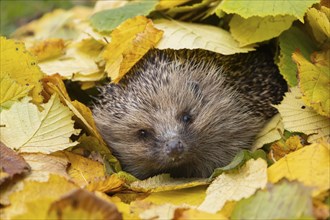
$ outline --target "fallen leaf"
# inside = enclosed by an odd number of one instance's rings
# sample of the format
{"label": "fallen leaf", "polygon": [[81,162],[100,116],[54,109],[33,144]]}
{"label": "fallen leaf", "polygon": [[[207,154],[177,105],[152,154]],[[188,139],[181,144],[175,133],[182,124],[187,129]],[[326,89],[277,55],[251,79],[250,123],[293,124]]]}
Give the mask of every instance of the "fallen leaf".
{"label": "fallen leaf", "polygon": [[58,96],[54,94],[46,104],[41,104],[43,111],[39,111],[36,105],[28,102],[30,98],[26,98],[12,105],[10,109],[1,111],[1,123],[5,127],[0,127],[1,131],[1,141],[10,148],[22,152],[32,152],[49,153],[68,148],[77,144],[77,142],[72,142],[69,137],[74,134],[77,135],[80,131],[73,127],[74,122],[71,118],[73,114],[68,108],[61,104]]}
{"label": "fallen leaf", "polygon": [[247,18],[243,18],[238,15],[234,15],[229,24],[231,33],[234,39],[238,41],[240,47],[260,42],[274,38],[280,35],[284,31],[290,28],[293,22],[296,18],[292,16],[286,15],[282,15],[261,17],[255,16]]}
{"label": "fallen leaf", "polygon": [[271,145],[269,154],[269,158],[274,162],[278,161],[280,159],[290,153],[300,149],[303,147],[301,137],[297,135],[292,135],[294,136],[290,136],[288,139],[284,140],[280,140],[276,142]]}
{"label": "fallen leaf", "polygon": [[101,32],[109,32],[111,31],[122,23],[127,21],[134,17],[143,15],[146,16],[153,10],[154,10],[159,1],[155,0],[147,0],[149,1],[135,2],[130,2],[121,7],[119,7],[111,9],[98,12],[93,15],[90,20],[92,26],[97,30]]}
{"label": "fallen leaf", "polygon": [[35,44],[30,48],[29,49],[30,52],[37,57],[38,61],[41,62],[41,61],[62,55],[66,46],[64,40],[62,39],[58,39],[52,38],[44,41],[39,42]]}
{"label": "fallen leaf", "polygon": [[305,105],[302,98],[299,88],[295,87],[290,88],[291,92],[287,92],[283,100],[280,105],[276,105],[273,107],[277,108],[282,118],[283,123],[286,130],[293,132],[301,132],[310,135],[307,140],[310,142],[316,141],[323,138],[330,141],[330,128],[329,119],[316,113],[313,109]]}
{"label": "fallen leaf", "polygon": [[[1,51],[1,71],[1,81],[6,80],[6,74],[12,80],[19,84],[23,91],[25,91],[24,86],[28,89],[34,103],[42,103],[42,97],[40,94],[42,87],[40,80],[44,74],[42,73],[37,65],[36,60],[25,48],[24,43],[13,40],[7,39],[3,37],[0,37]],[[5,87],[0,89],[3,91],[8,85],[4,85]],[[1,94],[1,98],[5,95],[6,94]],[[17,89],[17,85],[12,86]],[[1,103],[5,101],[1,99]],[[9,83],[8,78],[7,79],[7,83]],[[1,83],[1,87],[3,86]]]}
{"label": "fallen leaf", "polygon": [[265,160],[260,158],[256,160],[251,160],[247,161],[245,165],[237,172],[228,173],[224,173],[217,177],[211,184],[208,188],[206,192],[206,197],[202,204],[198,208],[198,209],[206,212],[215,213],[222,209],[227,201],[238,201],[243,198],[247,198],[255,193],[257,189],[264,188],[267,182],[267,164]]}
{"label": "fallen leaf", "polygon": [[152,21],[142,16],[138,16],[127,20],[115,29],[111,33],[112,40],[104,50],[103,56],[106,61],[106,65],[105,70],[110,78],[111,77],[112,82],[117,83],[129,70],[135,64],[159,41],[162,36],[163,32],[155,28],[154,27]]}
{"label": "fallen leaf", "polygon": [[47,219],[105,219],[114,219],[118,220],[122,219],[122,215],[118,211],[114,204],[100,198],[94,194],[85,190],[81,189],[77,189],[65,195],[61,198],[55,202],[51,204],[48,212]]}
{"label": "fallen leaf", "polygon": [[[69,79],[73,78],[74,74],[79,74],[87,76],[95,74],[100,72],[100,68],[95,61],[97,58],[95,54],[92,50],[87,53],[79,48],[78,42],[72,42],[67,48],[66,53],[62,56],[57,58],[44,60],[44,61],[39,63],[40,69],[48,75],[56,74],[56,73],[60,74],[63,78]],[[93,48],[100,53],[101,51],[99,47]]]}
{"label": "fallen leaf", "polygon": [[142,219],[160,219],[158,220],[167,219],[173,219],[174,217],[175,210],[179,208],[188,208],[188,207],[183,205],[181,206],[177,206],[167,203],[157,206],[155,206],[153,205],[144,211],[139,214],[139,217]]}
{"label": "fallen leaf", "polygon": [[12,150],[4,145],[4,144],[0,142],[0,185],[9,179],[11,179],[16,175],[23,175],[29,173],[31,169],[29,165],[24,159],[23,157],[22,157]]}
{"label": "fallen leaf", "polygon": [[290,29],[282,33],[279,37],[279,42],[280,52],[278,64],[279,69],[281,74],[285,79],[290,87],[296,86],[298,82],[297,75],[297,65],[293,62],[292,58],[292,54],[297,50],[301,51],[302,55],[307,59],[309,59],[311,53],[317,49],[314,42],[310,39],[306,32],[297,27],[293,26]]}
{"label": "fallen leaf", "polygon": [[156,7],[157,10],[164,10],[173,8],[177,6],[182,5],[192,0],[180,0],[172,1],[164,0],[160,0]]}
{"label": "fallen leaf", "polygon": [[318,53],[317,52],[313,53],[311,57],[312,62],[305,59],[299,51],[296,51],[292,56],[298,67],[299,86],[303,95],[303,100],[306,105],[311,107],[318,113],[324,116],[330,117],[330,95],[329,91],[330,79],[330,66],[329,62],[330,58],[330,49]]}
{"label": "fallen leaf", "polygon": [[123,188],[124,182],[123,180],[119,178],[116,174],[113,174],[113,175],[102,178],[99,178],[90,182],[86,187],[87,190],[92,191],[96,191],[108,193],[118,192],[119,191]]}
{"label": "fallen leaf", "polygon": [[68,181],[63,177],[58,176],[54,175],[50,175],[48,182],[27,181],[24,183],[24,187],[21,191],[13,192],[10,196],[11,205],[3,209],[3,211],[8,218],[12,219],[16,219],[19,217],[22,219],[34,219],[39,218],[46,219],[48,207],[50,206],[50,204],[56,200],[62,195],[74,189],[78,188],[76,185]]}
{"label": "fallen leaf", "polygon": [[126,0],[113,0],[111,1],[96,1],[93,10],[93,14],[95,14],[97,12],[104,11],[110,9],[118,8],[123,6],[127,4],[130,1]]}
{"label": "fallen leaf", "polygon": [[186,23],[188,22],[181,22],[173,20],[159,19],[154,21],[155,23],[155,27],[165,32],[163,37],[156,46],[156,48],[161,49],[171,48],[172,49],[203,49],[212,51],[217,52],[221,54],[228,55],[238,53],[244,53],[254,50],[253,46],[243,47],[239,47],[238,42],[231,36],[229,32],[221,28],[209,25]]}
{"label": "fallen leaf", "polygon": [[205,197],[205,191],[207,187],[206,185],[201,185],[203,186],[199,186],[188,188],[179,189],[166,191],[154,192],[149,195],[144,199],[141,201],[149,202],[156,205],[160,205],[164,204],[164,201],[174,205],[178,205],[185,204],[191,206],[197,206],[201,204],[204,201]]}
{"label": "fallen leaf", "polygon": [[312,30],[312,32],[314,36],[317,41],[321,46],[325,46],[329,45],[330,40],[330,11],[329,7],[321,6],[319,10],[315,8],[311,8],[307,11],[306,15],[308,23],[308,24]]}
{"label": "fallen leaf", "polygon": [[0,107],[2,108],[9,109],[12,104],[16,101],[25,96],[27,96],[33,87],[32,85],[21,85],[11,78],[10,78],[8,74],[1,71],[0,74]]}
{"label": "fallen leaf", "polygon": [[266,159],[266,155],[264,151],[259,149],[253,152],[252,152],[248,150],[242,150],[238,153],[235,156],[231,162],[227,165],[223,167],[217,168],[215,169],[210,178],[213,178],[218,176],[224,172],[232,171],[237,170],[248,161],[251,159],[255,159],[255,160],[259,158]]}
{"label": "fallen leaf", "polygon": [[281,139],[282,135],[284,131],[284,127],[280,114],[276,114],[273,118],[269,120],[269,121],[257,135],[253,144],[252,147],[253,150],[258,149],[262,147],[266,144],[271,143],[277,140]]}
{"label": "fallen leaf", "polygon": [[62,9],[58,9],[51,12],[45,14],[39,19],[33,21],[19,28],[13,33],[13,37],[20,39],[24,39],[24,41],[29,42],[34,42],[37,38],[40,42],[40,40],[44,40],[50,38],[60,38],[66,40],[70,40],[75,38],[79,35],[72,22],[75,15],[74,10],[66,11]]}
{"label": "fallen leaf", "polygon": [[62,151],[61,154],[64,154],[68,159],[71,165],[67,171],[69,175],[74,182],[81,187],[85,187],[87,185],[91,182],[98,179],[104,178],[105,176],[103,165],[100,163],[84,157],[70,152],[64,151]]}
{"label": "fallen leaf", "polygon": [[131,189],[138,192],[156,192],[172,190],[187,188],[203,185],[207,185],[209,180],[205,179],[181,178],[171,178],[169,174],[162,174],[152,177],[151,177],[145,180],[141,180],[133,182],[134,183],[130,184],[130,189]]}
{"label": "fallen leaf", "polygon": [[293,16],[297,18],[302,22],[304,22],[304,16],[306,11],[310,7],[315,3],[319,3],[319,0],[303,1],[298,1],[292,2],[291,0],[273,1],[264,0],[254,1],[240,1],[238,2],[234,0],[223,0],[219,6],[219,9],[224,11],[229,14],[238,14],[244,18],[248,18],[254,16],[258,16],[263,17],[271,15],[273,16],[280,15],[289,15]]}
{"label": "fallen leaf", "polygon": [[328,143],[321,142],[323,143],[315,143],[311,145],[303,147],[302,149],[293,152],[282,158],[268,168],[268,176],[269,182],[273,183],[277,182],[283,178],[287,178],[289,180],[297,180],[305,184],[304,185],[313,187],[312,191],[314,196],[320,193],[329,189],[330,183],[330,166],[329,168],[330,159],[329,148]]}
{"label": "fallen leaf", "polygon": [[212,214],[205,212],[200,211],[195,209],[191,209],[177,208],[174,213],[174,220],[199,220],[203,219],[212,220],[222,220],[229,219],[220,213]]}
{"label": "fallen leaf", "polygon": [[66,171],[69,166],[69,162],[67,158],[59,155],[49,155],[38,153],[24,153],[20,154],[31,167],[31,172],[29,176],[28,175],[28,180],[33,180],[41,182],[45,182],[48,181],[50,175],[58,175],[64,177],[68,180],[70,179],[70,178]]}
{"label": "fallen leaf", "polygon": [[314,219],[312,213],[312,207],[311,194],[310,189],[297,182],[282,181],[281,183],[274,185],[270,185],[264,190],[260,190],[254,195],[247,199],[243,199],[237,203],[230,219]]}

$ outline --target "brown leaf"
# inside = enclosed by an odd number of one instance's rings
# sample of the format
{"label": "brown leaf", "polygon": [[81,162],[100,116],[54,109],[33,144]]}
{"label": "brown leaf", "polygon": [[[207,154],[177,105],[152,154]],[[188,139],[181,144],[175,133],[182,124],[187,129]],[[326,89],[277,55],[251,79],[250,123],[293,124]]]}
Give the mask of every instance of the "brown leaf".
{"label": "brown leaf", "polygon": [[30,167],[23,158],[14,151],[7,147],[1,142],[0,143],[0,169],[1,167],[0,174],[0,185],[7,180],[11,178],[13,178],[14,175],[18,175],[25,174],[29,172],[30,172]]}
{"label": "brown leaf", "polygon": [[61,198],[60,200],[53,203],[50,208],[48,218],[53,219],[113,219],[117,220],[122,219],[122,215],[118,211],[115,205],[96,196],[95,194],[82,189],[78,189],[69,193]]}

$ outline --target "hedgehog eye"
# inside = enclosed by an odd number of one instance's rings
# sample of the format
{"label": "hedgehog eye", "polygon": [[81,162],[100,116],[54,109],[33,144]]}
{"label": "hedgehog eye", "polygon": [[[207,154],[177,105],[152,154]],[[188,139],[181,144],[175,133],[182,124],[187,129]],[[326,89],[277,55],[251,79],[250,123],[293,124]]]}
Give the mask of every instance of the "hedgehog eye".
{"label": "hedgehog eye", "polygon": [[149,136],[149,132],[144,129],[140,129],[138,132],[138,134],[139,138],[144,139],[148,137]]}
{"label": "hedgehog eye", "polygon": [[183,113],[182,120],[184,123],[190,123],[192,120],[192,116],[189,114],[185,113],[184,115]]}

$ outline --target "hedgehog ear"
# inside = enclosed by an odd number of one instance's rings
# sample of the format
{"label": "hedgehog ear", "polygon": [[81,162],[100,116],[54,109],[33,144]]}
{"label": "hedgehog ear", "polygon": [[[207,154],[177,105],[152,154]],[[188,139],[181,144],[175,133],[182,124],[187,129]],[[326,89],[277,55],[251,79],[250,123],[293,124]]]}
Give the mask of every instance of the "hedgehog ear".
{"label": "hedgehog ear", "polygon": [[199,96],[201,94],[201,90],[198,82],[194,81],[190,81],[188,83],[189,87],[191,87],[192,91],[197,95],[195,96]]}

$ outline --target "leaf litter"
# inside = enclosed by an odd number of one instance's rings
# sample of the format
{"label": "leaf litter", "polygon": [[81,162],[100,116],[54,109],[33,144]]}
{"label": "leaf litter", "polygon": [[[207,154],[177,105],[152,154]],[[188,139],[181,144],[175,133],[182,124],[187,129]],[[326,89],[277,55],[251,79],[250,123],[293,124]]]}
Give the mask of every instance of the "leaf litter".
{"label": "leaf litter", "polygon": [[[329,9],[323,1],[301,2],[291,7],[289,0],[282,3],[265,1],[251,2],[235,2],[228,0],[204,0],[199,3],[189,0],[174,2],[155,0],[129,3],[124,1],[97,2],[95,9],[75,7],[70,10],[55,10],[19,28],[13,35],[17,40],[1,38],[1,110],[1,177],[1,219],[49,218],[148,219],[204,219],[253,218],[268,218],[275,219],[328,218],[329,198],[329,139],[330,135],[329,118],[329,47]],[[231,54],[252,51],[262,42],[276,39],[281,50],[276,58],[281,73],[291,87],[281,104],[276,106],[279,112],[258,135],[253,148],[258,150],[240,152],[229,165],[216,169],[209,179],[177,179],[165,174],[142,180],[122,171],[119,162],[111,153],[96,128],[90,109],[81,102],[71,99],[63,80],[78,82],[83,89],[90,89],[108,77],[117,83],[150,48],[200,48],[224,54]],[[216,25],[208,20],[212,16],[222,19],[227,25]],[[309,33],[302,31],[301,27],[310,29]],[[200,20],[205,24],[193,22]],[[18,161],[13,164],[7,161]]]}

